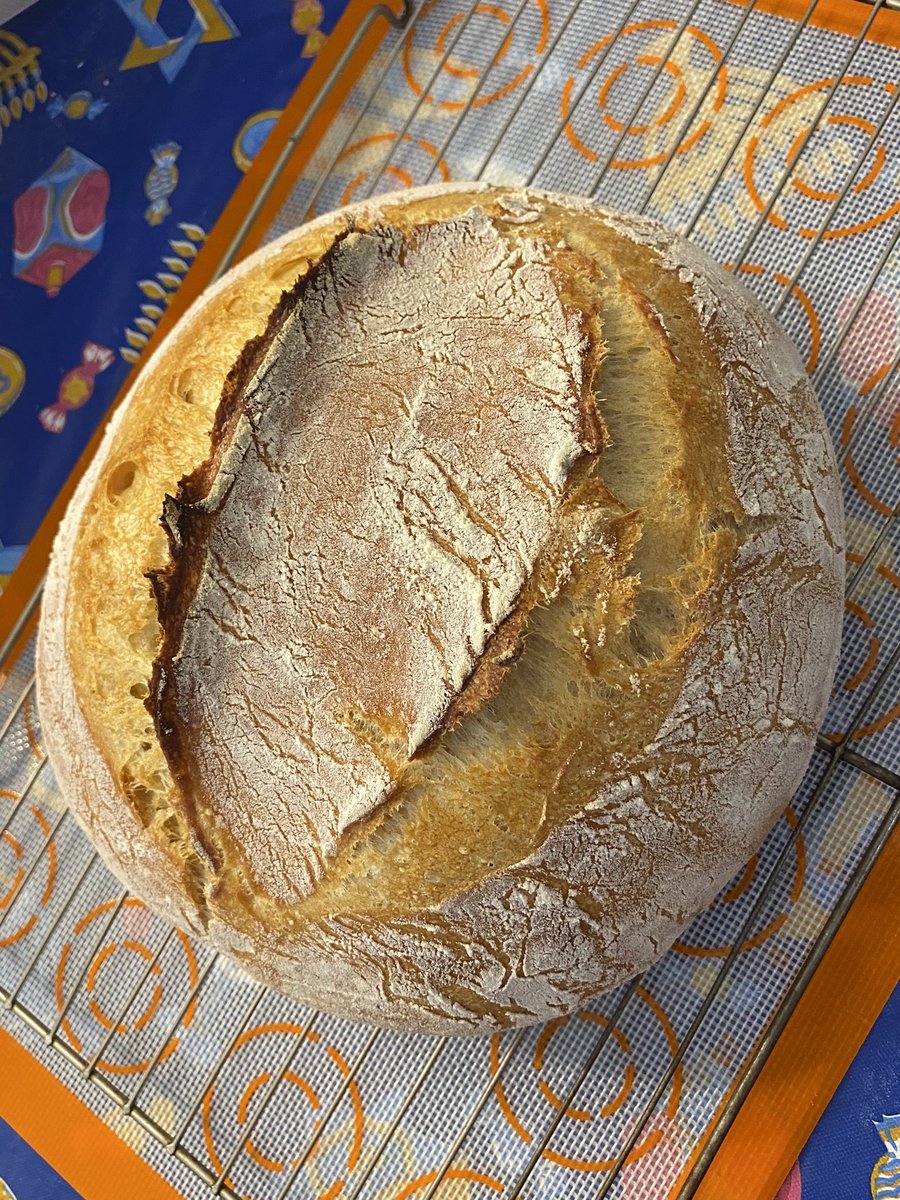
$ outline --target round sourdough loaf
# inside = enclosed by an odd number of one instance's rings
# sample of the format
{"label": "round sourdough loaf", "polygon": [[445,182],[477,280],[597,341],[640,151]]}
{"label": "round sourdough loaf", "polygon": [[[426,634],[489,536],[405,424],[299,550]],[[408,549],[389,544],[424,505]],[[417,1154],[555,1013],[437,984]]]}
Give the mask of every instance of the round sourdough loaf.
{"label": "round sourdough loaf", "polygon": [[698,250],[653,222],[561,196],[465,184],[394,194],[320,218],[251,256],[199,299],[144,368],[74,497],[58,538],[46,587],[38,650],[38,694],[48,752],[68,802],[113,871],[153,908],[209,941],[269,985],[327,1011],[414,1031],[469,1034],[566,1013],[653,962],[756,848],[799,784],[825,707],[837,655],[842,603],[842,512],[834,458],[821,413],[794,347],[756,300]]}

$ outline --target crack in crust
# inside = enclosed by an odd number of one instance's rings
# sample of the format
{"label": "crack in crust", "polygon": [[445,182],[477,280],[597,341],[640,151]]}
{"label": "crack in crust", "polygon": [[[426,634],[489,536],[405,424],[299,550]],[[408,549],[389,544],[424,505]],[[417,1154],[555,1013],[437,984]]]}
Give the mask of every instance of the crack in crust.
{"label": "crack in crust", "polygon": [[[493,696],[520,652],[530,609],[553,598],[568,567],[564,508],[604,438],[592,386],[602,347],[595,302],[578,288],[577,273],[588,276],[589,260],[539,241],[506,241],[478,209],[465,218],[411,231],[347,229],[281,300],[262,335],[248,344],[226,383],[213,430],[211,454],[167,500],[162,518],[170,541],[171,565],[150,575],[163,635],[147,702],[199,851],[212,874],[221,873],[226,859],[220,828],[240,848],[246,871],[267,894],[286,903],[311,893],[344,836],[401,796],[409,762]],[[261,787],[278,799],[271,830],[256,831],[252,798]]]}

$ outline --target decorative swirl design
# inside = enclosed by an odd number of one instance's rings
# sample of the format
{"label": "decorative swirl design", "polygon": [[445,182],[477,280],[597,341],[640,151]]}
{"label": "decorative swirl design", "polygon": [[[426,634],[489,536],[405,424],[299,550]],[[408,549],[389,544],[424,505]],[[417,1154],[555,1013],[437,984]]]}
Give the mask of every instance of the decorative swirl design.
{"label": "decorative swirl design", "polygon": [[[494,1193],[502,1193],[504,1189],[502,1182],[495,1177],[482,1172],[467,1168],[450,1168],[445,1172],[444,1180],[450,1182],[455,1181],[479,1185]],[[400,1189],[396,1194],[392,1196],[390,1200],[406,1200],[424,1191],[434,1182],[438,1175],[438,1171],[431,1171],[418,1176]]]}
{"label": "decorative swirl design", "polygon": [[[352,1130],[347,1138],[344,1153],[345,1171],[319,1195],[319,1200],[334,1200],[342,1191],[360,1156],[365,1126],[361,1096],[356,1081],[350,1078],[350,1067],[338,1048],[322,1040],[318,1033],[288,1022],[261,1025],[245,1030],[237,1040],[226,1064],[204,1096],[202,1104],[202,1124],[207,1154],[217,1175],[225,1168],[218,1147],[217,1135],[229,1123],[220,1110],[237,1098],[232,1120],[240,1127],[247,1125],[255,1105],[271,1084],[271,1073],[259,1069],[261,1061],[279,1061],[283,1056],[284,1037],[301,1037],[320,1052],[322,1066],[338,1073],[337,1087],[346,1084],[346,1102],[352,1107]],[[289,1069],[284,1075],[279,1086],[287,1085],[299,1092],[309,1113],[311,1131],[318,1128],[322,1104],[318,1090],[327,1079],[327,1074],[318,1069],[312,1079]],[[263,1149],[260,1143],[261,1130],[258,1126],[244,1148],[245,1153],[259,1168],[273,1175],[292,1172],[300,1161],[299,1157],[288,1158]],[[247,1061],[256,1072],[244,1079],[240,1073]],[[309,1160],[314,1160],[323,1148],[318,1142]],[[230,1128],[226,1141],[229,1146],[234,1142],[234,1131]],[[305,1141],[298,1132],[294,1142],[299,1147]],[[234,1181],[227,1179],[225,1185],[237,1191]]]}
{"label": "decorative swirl design", "polygon": [[[777,102],[761,120],[758,131],[748,140],[744,161],[744,183],[754,207],[761,214],[767,207],[772,187],[778,186],[785,168],[790,172],[778,200],[765,219],[781,230],[790,230],[805,238],[840,239],[873,229],[900,212],[900,199],[896,199],[896,188],[885,188],[886,202],[868,216],[850,219],[843,215],[854,208],[853,201],[880,180],[892,159],[888,173],[896,176],[896,138],[874,142],[877,126],[867,117],[851,112],[832,112],[819,122],[820,93],[829,91],[837,84],[835,97],[854,103],[870,89],[880,87],[891,96],[898,86],[892,83],[880,85],[870,76],[845,76],[838,81],[831,77],[797,88]],[[868,164],[861,177],[853,183],[841,208],[844,223],[831,223],[822,231],[821,206],[826,204],[825,214],[844,189],[836,180],[822,177],[825,172],[832,176],[843,165],[855,162],[858,154],[853,144],[860,139],[869,146]],[[776,163],[778,149],[785,153],[781,166]],[[817,165],[818,178],[809,170],[811,162]]]}
{"label": "decorative swirl design", "polygon": [[[441,81],[448,86],[452,95],[438,99],[419,82],[417,70],[421,64],[423,74],[430,74],[445,52],[448,43],[465,14],[462,8],[449,16],[440,29],[432,47],[426,50],[415,44],[418,31],[427,27],[427,18],[439,0],[427,0],[416,20],[413,32],[405,44],[403,52],[403,70],[407,84],[417,97],[424,97],[424,101],[446,111],[459,111],[471,103],[471,108],[479,108],[502,98],[519,86],[534,70],[536,60],[546,48],[550,30],[550,17],[546,0],[531,0],[530,20],[523,15],[513,29],[511,16],[502,6],[492,3],[478,3],[472,16],[481,19],[468,21],[452,53],[441,68]],[[503,83],[487,92],[482,90],[472,99],[472,93],[482,72],[468,61],[477,47],[484,44],[486,22],[509,29],[490,66],[492,74],[512,59],[522,60],[523,54],[510,54],[514,39],[521,35],[530,39],[527,60],[517,69],[510,65],[511,74]]]}
{"label": "decorative swirl design", "polygon": [[[762,861],[775,858],[789,832],[797,829],[798,816],[790,806],[784,813],[782,825],[769,838],[760,853],[754,856],[709,909],[695,920],[685,936],[674,943],[673,949],[689,956],[705,958],[724,958],[730,953],[746,917],[746,913],[755,901],[757,893],[753,887]],[[787,921],[791,906],[798,901],[802,893],[806,871],[806,851],[804,838],[801,833],[793,841],[794,869],[787,907],[744,941],[740,948],[742,954],[771,939]],[[717,931],[716,941],[706,941],[703,934],[710,926]],[[763,861],[761,878],[767,878],[771,863]],[[721,930],[723,914],[727,914],[727,929]]]}
{"label": "decorative swirl design", "polygon": [[[790,287],[791,296],[797,301],[806,319],[809,332],[806,366],[808,373],[812,374],[818,362],[821,348],[821,325],[815,307],[807,292],[796,283],[792,284],[790,278],[782,272],[770,271],[764,266],[757,263],[741,263],[736,272],[758,276],[769,273],[771,278],[782,287]],[[727,270],[734,271],[734,264],[729,262],[724,265]]]}
{"label": "decorative swirl design", "polygon": [[[612,68],[601,83],[596,101],[603,123],[620,137],[649,139],[653,147],[641,153],[632,152],[632,157],[614,158],[609,165],[613,168],[635,169],[661,164],[671,155],[683,155],[707,135],[715,116],[724,104],[727,90],[727,70],[720,51],[710,36],[691,24],[683,32],[689,42],[677,61],[674,51],[664,58],[656,52],[641,52]],[[641,67],[651,72],[660,69],[669,82],[669,96],[649,122],[627,124],[614,113],[619,92],[627,74]],[[607,35],[596,42],[578,59],[577,72],[590,71],[592,62],[614,41],[623,45],[634,36],[653,31],[676,30],[675,20],[658,19],[632,23],[617,34]],[[560,115],[565,121],[565,133],[572,146],[585,158],[592,162],[598,161],[598,153],[577,130],[573,95],[576,91],[577,75],[567,77],[560,103]],[[669,126],[686,102],[704,90],[710,70],[715,72],[715,86],[688,129],[674,143]],[[700,70],[690,65],[691,52],[698,47],[708,60]],[[596,121],[591,116],[586,128],[596,128]]]}
{"label": "decorative swirl design", "polygon": [[[867,634],[866,652],[860,665],[843,683],[843,691],[855,691],[870,678],[877,663],[881,648],[881,638],[877,635],[875,620],[870,611],[856,600],[850,599],[846,601],[846,610],[861,623]],[[885,687],[884,694],[890,705],[887,709],[855,729],[851,736],[851,740],[860,740],[882,731],[900,717],[900,703],[890,704],[896,691]],[[875,566],[875,575],[900,591],[900,575],[883,562]],[[827,732],[828,739],[838,741],[845,735],[843,729]],[[863,560],[863,556],[850,552],[847,557],[850,562],[859,565]],[[848,456],[847,469],[850,474],[851,460]]]}
{"label": "decorative swirl design", "polygon": [[[670,1059],[677,1051],[678,1040],[667,1014],[645,986],[635,989],[634,1000],[624,1013],[635,1030],[633,1037],[621,1026],[612,1026],[605,1053],[615,1055],[616,1064],[603,1073],[604,1081],[612,1080],[614,1070],[618,1070],[619,1082],[617,1090],[611,1095],[613,1084],[604,1089],[605,1102],[595,1107],[567,1107],[564,1119],[577,1123],[566,1130],[565,1143],[571,1152],[564,1153],[546,1146],[541,1157],[560,1166],[583,1172],[596,1172],[612,1169],[616,1155],[598,1155],[594,1149],[599,1141],[597,1126],[598,1122],[615,1121],[622,1135],[633,1117],[633,1098],[641,1091],[637,1072],[655,1057],[658,1069],[660,1054]],[[591,1010],[585,1010],[572,1017],[559,1018],[542,1027],[534,1044],[532,1065],[537,1077],[537,1089],[551,1110],[561,1109],[560,1088],[552,1083],[551,1044],[562,1045],[577,1027],[573,1022],[584,1022],[605,1030],[609,1024],[606,1017]],[[521,1116],[523,1087],[517,1088],[515,1107],[501,1081],[494,1085],[494,1093],[504,1117],[522,1141],[529,1145],[540,1133],[540,1127],[532,1131]],[[652,1150],[664,1135],[662,1128],[656,1125],[646,1129],[628,1156],[628,1164],[637,1161]],[[674,1118],[679,1106],[683,1082],[680,1064],[673,1073],[664,1107],[669,1120]],[[494,1034],[490,1043],[490,1071],[497,1072],[501,1058],[501,1034]],[[655,1043],[657,1054],[651,1056],[648,1048]],[[571,1055],[562,1054],[562,1062],[571,1062]],[[615,1144],[621,1143],[621,1136],[610,1139]]]}
{"label": "decorative swirl design", "polygon": [[[55,840],[50,840],[41,866],[44,882],[43,888],[36,898],[36,905],[26,917],[11,931],[3,930],[3,935],[0,939],[0,950],[9,947],[28,935],[38,921],[41,911],[47,907],[53,892],[57,868],[57,854]],[[0,914],[11,907],[20,893],[25,882],[25,850],[19,839],[7,828],[0,839],[0,868],[9,855],[12,859],[4,891],[0,891]],[[33,819],[41,835],[39,845],[50,835],[51,826],[40,807],[33,805],[30,810]],[[0,788],[0,797],[16,805],[19,801],[19,794]]]}
{"label": "decorative swirl design", "polygon": [[[436,165],[441,180],[446,182],[451,179],[450,169],[433,144],[424,139],[404,134],[401,139],[394,132],[380,132],[368,136],[346,147],[335,162],[336,173],[349,177],[337,204],[343,206],[353,201],[371,178],[372,171],[382,171],[377,192],[405,190],[424,180]],[[382,169],[386,145],[396,145],[399,141],[410,146],[413,152],[402,166],[389,161]],[[307,220],[311,220],[316,214],[314,205],[307,211]]]}
{"label": "decorative swirl design", "polygon": [[[68,1008],[60,1027],[75,1050],[81,1052],[85,1045],[87,1027],[99,1025],[105,1036],[112,1032],[107,1055],[97,1062],[97,1068],[109,1074],[128,1075],[144,1071],[156,1057],[161,1030],[167,1027],[172,1007],[178,1003],[178,996],[192,995],[199,977],[195,955],[187,936],[179,930],[172,942],[173,950],[154,963],[154,953],[134,933],[118,941],[108,941],[94,949],[84,977],[83,994],[72,1004],[67,999],[67,977],[78,979],[85,965],[77,962],[76,944],[101,919],[115,907],[117,901],[109,900],[93,908],[75,925],[72,937],[64,945],[57,965],[55,991],[57,1011],[63,1013]],[[117,1024],[110,1014],[120,1003],[121,982],[125,971],[139,972],[152,962],[149,982],[152,990],[139,1015]],[[126,920],[145,917],[149,926],[149,911],[141,901],[128,897],[122,908]],[[157,1061],[162,1062],[172,1054],[180,1043],[180,1034],[175,1032],[165,1042]],[[195,995],[180,1020],[181,1030],[190,1027],[196,1013],[197,999]],[[163,1005],[166,989],[175,994],[175,1000]],[[140,961],[126,966],[129,957]]]}

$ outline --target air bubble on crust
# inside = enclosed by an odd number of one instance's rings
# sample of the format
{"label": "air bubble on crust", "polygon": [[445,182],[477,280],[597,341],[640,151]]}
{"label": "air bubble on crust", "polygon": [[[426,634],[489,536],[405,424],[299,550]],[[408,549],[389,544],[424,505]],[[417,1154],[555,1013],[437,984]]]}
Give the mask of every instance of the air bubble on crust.
{"label": "air bubble on crust", "polygon": [[195,372],[193,368],[187,368],[180,373],[176,379],[174,389],[177,396],[186,404],[190,405],[194,404],[196,399],[195,378]]}
{"label": "air bubble on crust", "polygon": [[115,468],[110,474],[107,484],[107,496],[111,502],[117,503],[121,498],[133,485],[137,474],[137,466],[133,461],[127,460]]}

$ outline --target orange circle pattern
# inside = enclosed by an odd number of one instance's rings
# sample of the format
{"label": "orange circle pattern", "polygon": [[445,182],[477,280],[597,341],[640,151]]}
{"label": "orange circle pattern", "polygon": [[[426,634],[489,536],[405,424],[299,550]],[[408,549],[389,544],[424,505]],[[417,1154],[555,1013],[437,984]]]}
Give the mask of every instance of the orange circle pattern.
{"label": "orange circle pattern", "polygon": [[[434,145],[423,138],[414,138],[405,133],[401,139],[393,132],[386,131],[370,135],[345,148],[335,162],[335,168],[357,157],[364,159],[364,151],[373,146],[395,144],[400,140],[411,145],[425,156],[429,171],[436,165],[441,179],[446,183],[451,177],[450,170]],[[389,190],[401,190],[414,187],[417,181],[411,169],[390,163],[382,169],[382,176],[390,181]],[[357,197],[357,193],[371,175],[370,169],[366,167],[350,177],[338,202],[342,206],[350,203]],[[307,212],[307,221],[317,214],[312,206]],[[377,172],[380,161],[375,168]]]}
{"label": "orange circle pattern", "polygon": [[[765,148],[767,130],[793,132],[793,122],[799,124],[786,153],[784,165],[790,172],[789,183],[794,192],[813,202],[833,203],[839,197],[841,189],[818,187],[801,174],[797,161],[805,141],[808,148],[812,140],[833,128],[859,130],[861,138],[871,142],[877,127],[867,119],[851,113],[832,113],[825,118],[818,131],[811,133],[817,119],[804,116],[796,107],[808,96],[837,87],[836,95],[841,95],[843,89],[866,89],[879,86],[872,76],[848,76],[823,79],[796,89],[776,103],[760,122],[759,131],[749,139],[744,161],[744,182],[754,207],[762,214],[769,201],[763,197],[757,179],[759,163]],[[900,212],[900,198],[865,220],[843,225],[830,225],[821,235],[824,240],[833,240],[864,232],[885,222]],[[850,194],[861,194],[881,176],[887,161],[887,151],[884,142],[879,142],[872,151],[872,160],[863,176],[852,185]],[[782,230],[792,229],[803,238],[814,238],[820,235],[821,224],[792,224],[776,207],[767,216],[767,221]],[[884,84],[883,90],[892,95],[893,85]]]}
{"label": "orange circle pattern", "polygon": [[[849,407],[842,426],[841,439],[842,449],[846,451],[845,468],[848,477],[860,496],[882,517],[891,517],[893,513],[892,507],[884,501],[878,498],[862,479],[852,453],[848,448],[853,434],[853,428],[860,415],[860,408],[854,405]],[[890,370],[890,364],[886,364],[875,373],[861,390],[863,396]]]}
{"label": "orange circle pattern", "polygon": [[[446,1181],[461,1181],[483,1185],[496,1193],[502,1193],[504,1186],[501,1181],[492,1176],[473,1170],[461,1168],[449,1168],[442,1178]],[[438,1171],[431,1171],[416,1178],[408,1183],[394,1196],[392,1200],[406,1200],[429,1187],[438,1177]]]}
{"label": "orange circle pattern", "polygon": [[[843,689],[849,691],[855,690],[873,673],[881,648],[881,641],[875,633],[875,622],[870,612],[854,599],[848,599],[845,603],[846,610],[859,621],[868,633],[868,645],[862,664],[843,684]],[[900,703],[896,703],[881,715],[856,728],[850,737],[855,742],[881,731],[900,717]],[[900,575],[882,563],[875,568],[876,573],[900,592]],[[832,741],[840,741],[846,731],[830,731],[826,736]],[[848,552],[848,561],[858,565],[863,561],[862,556]],[[848,426],[845,421],[845,442],[849,437]],[[848,474],[851,461],[849,456],[847,460]]]}
{"label": "orange circle pattern", "polygon": [[[341,1053],[334,1045],[324,1043],[315,1031],[305,1031],[295,1023],[282,1022],[260,1025],[244,1031],[233,1045],[229,1058],[229,1062],[246,1046],[267,1035],[287,1034],[300,1037],[323,1050],[327,1058],[346,1080],[350,1078],[350,1067]],[[345,1175],[335,1180],[318,1199],[333,1200],[343,1191],[347,1178],[358,1163],[364,1135],[365,1121],[361,1097],[356,1081],[351,1078],[345,1089],[353,1108],[353,1134],[348,1149]],[[204,1095],[201,1108],[203,1134],[207,1153],[215,1173],[220,1174],[225,1166],[219,1154],[212,1128],[214,1097],[224,1072],[224,1068]],[[250,1118],[250,1109],[256,1095],[270,1084],[272,1076],[263,1070],[250,1078],[245,1085],[238,1103],[236,1121],[239,1127],[245,1126]],[[243,1147],[252,1161],[265,1170],[277,1174],[294,1169],[300,1161],[299,1157],[286,1161],[267,1156],[251,1136]],[[305,1099],[313,1118],[312,1129],[317,1131],[319,1124],[320,1099],[312,1084],[294,1071],[285,1071],[282,1081],[298,1089]],[[237,1191],[234,1181],[230,1178],[224,1181],[227,1187]],[[245,1195],[245,1200],[251,1200],[251,1195]]]}
{"label": "orange circle pattern", "polygon": [[[50,840],[43,860],[47,878],[36,908],[13,931],[4,933],[0,940],[0,950],[10,946],[27,936],[37,923],[41,910],[45,909],[51,897],[56,879],[57,857],[55,841]],[[22,887],[25,875],[24,858],[25,852],[19,840],[10,830],[6,830],[0,838],[0,846],[8,846],[15,864],[15,872],[5,891],[0,896],[0,914],[12,906]],[[30,811],[44,841],[50,833],[51,827],[40,806],[32,805]],[[0,788],[0,796],[16,805],[20,798],[17,793]]]}
{"label": "orange circle pattern", "polygon": [[[112,941],[95,950],[84,980],[88,1011],[106,1035],[113,1030],[114,1020],[107,1014],[99,998],[102,987],[102,977],[108,971],[111,977],[120,973],[113,964],[117,959],[120,967],[122,953],[136,955],[147,963],[152,963],[155,956],[147,946],[131,937],[118,942]],[[66,1007],[65,979],[74,944],[95,922],[113,909],[117,902],[111,899],[90,910],[74,927],[72,938],[63,946],[57,966],[55,988],[57,1012],[62,1013]],[[155,962],[150,973],[155,986],[143,1012],[129,1023],[124,1021],[116,1024],[113,1037],[139,1032],[149,1025],[160,1009],[165,989],[160,962]],[[137,1061],[118,1062],[103,1058],[97,1061],[98,1069],[111,1074],[126,1075],[137,1074],[150,1066],[153,1056],[149,1055]],[[176,937],[183,951],[188,993],[192,993],[196,987],[199,976],[195,954],[188,938],[181,930],[176,930]],[[68,1013],[61,1022],[61,1028],[75,1050],[81,1053],[84,1043],[75,1031]],[[158,1061],[165,1061],[180,1044],[180,1034],[173,1033],[163,1048]],[[181,1019],[181,1027],[185,1029],[193,1022],[198,998],[194,996]],[[149,909],[140,901],[128,896],[122,907],[149,914]]]}
{"label": "orange circle pattern", "polygon": [[[145,945],[126,939],[121,944],[113,943],[107,944],[95,957],[90,966],[86,980],[89,1007],[95,1018],[105,1030],[112,1029],[113,1021],[103,1011],[94,994],[97,987],[97,977],[102,966],[121,949],[136,953],[148,963],[152,964],[151,973],[155,980],[153,995],[143,1013],[132,1022],[132,1029],[136,1031],[144,1027],[154,1016],[162,999],[163,991],[158,963],[153,962],[153,956]],[[116,1026],[116,1033],[125,1034],[129,1032],[129,1025],[123,1021]]]}
{"label": "orange circle pattern", "polygon": [[[681,939],[673,943],[673,949],[688,956],[707,958],[725,958],[732,950],[733,942],[713,945],[701,945]],[[797,903],[802,893],[806,871],[806,851],[804,838],[801,833],[793,842],[795,859],[794,876],[790,892],[790,904]],[[734,903],[747,891],[754,877],[758,864],[758,856],[755,854],[728,890],[723,893],[718,904],[727,905]],[[747,938],[741,946],[740,953],[744,953],[760,945],[774,936],[784,926],[790,910],[778,914],[761,929]],[[791,830],[796,830],[798,823],[797,815],[791,807],[785,810],[784,816]],[[714,903],[713,911],[719,906]]]}
{"label": "orange circle pattern", "polygon": [[[588,1123],[612,1117],[622,1110],[633,1093],[636,1081],[636,1067],[629,1057],[632,1053],[631,1043],[622,1030],[615,1026],[610,1029],[611,1044],[616,1046],[623,1060],[621,1084],[616,1094],[594,1113],[571,1106],[564,1112],[567,1119]],[[561,1017],[543,1027],[536,1042],[532,1064],[538,1076],[537,1089],[552,1108],[559,1112],[562,1102],[544,1076],[548,1048],[554,1036],[573,1019],[596,1025],[604,1029],[608,1027],[607,1018],[586,1009],[573,1018]],[[597,1172],[612,1169],[615,1158],[580,1158],[556,1151],[547,1146],[541,1156],[557,1165],[581,1172]],[[644,986],[638,986],[634,994],[650,1011],[660,1028],[671,1055],[678,1050],[678,1040],[667,1014]],[[494,1094],[505,1119],[524,1143],[531,1144],[534,1138],[515,1111],[500,1079],[494,1085]],[[626,1164],[636,1162],[653,1149],[665,1134],[659,1127],[647,1130],[629,1153]],[[681,1064],[674,1069],[665,1108],[668,1119],[674,1119],[679,1106],[683,1083]],[[491,1039],[489,1056],[490,1070],[494,1074],[499,1070],[501,1055],[501,1034],[495,1034]]]}
{"label": "orange circle pattern", "polygon": [[874,634],[874,620],[871,615],[862,605],[851,599],[846,599],[845,604],[846,610],[859,619],[869,635],[867,651],[863,663],[854,674],[844,681],[843,686],[844,690],[851,691],[856,689],[868,678],[875,666],[880,652],[881,644],[880,639]]}
{"label": "orange circle pattern", "polygon": [[[683,104],[688,94],[681,67],[670,58],[664,59],[655,54],[642,53],[614,68],[600,86],[597,103],[603,122],[619,135],[640,136],[655,128],[661,129],[672,120]],[[634,123],[627,125],[610,111],[616,84],[633,67],[660,68],[672,81],[672,93],[667,103],[654,117],[650,123]],[[709,130],[713,121],[711,116],[704,118],[681,138],[674,149],[627,159],[614,158],[609,165],[614,168],[635,169],[661,164],[671,155],[686,154]],[[627,36],[653,30],[677,30],[677,24],[674,20],[658,19],[632,23],[617,34],[605,36],[593,44],[577,61],[577,70],[583,71],[589,68],[592,61],[614,40],[624,40]],[[695,26],[689,25],[684,32],[707,51],[717,69],[715,91],[710,105],[713,116],[724,105],[727,89],[727,71],[721,52],[709,35]],[[573,126],[573,95],[576,85],[576,75],[570,75],[564,86],[560,103],[560,114],[568,140],[581,155],[593,163],[599,155],[582,140]]]}
{"label": "orange circle pattern", "polygon": [[[501,99],[520,85],[534,70],[534,60],[542,54],[548,42],[550,27],[550,16],[546,0],[530,0],[539,13],[540,28],[532,56],[513,76],[502,85],[489,92],[480,92],[471,101],[471,108],[479,108]],[[444,99],[437,101],[430,92],[425,92],[416,75],[413,65],[416,30],[421,27],[439,0],[428,0],[418,15],[413,33],[404,45],[402,59],[404,76],[411,91],[426,102],[446,111],[460,111],[470,103],[470,98],[467,94],[461,99]],[[451,79],[467,81],[467,89],[474,85],[481,72],[479,68],[459,63],[452,52],[440,70],[442,74]],[[461,9],[446,20],[438,34],[431,52],[438,61],[442,57],[451,38],[464,15]],[[490,3],[478,3],[473,14],[500,24],[503,28],[511,26],[511,16],[502,6]],[[511,49],[513,31],[510,27],[493,60],[490,70],[496,69],[502,63]]]}

